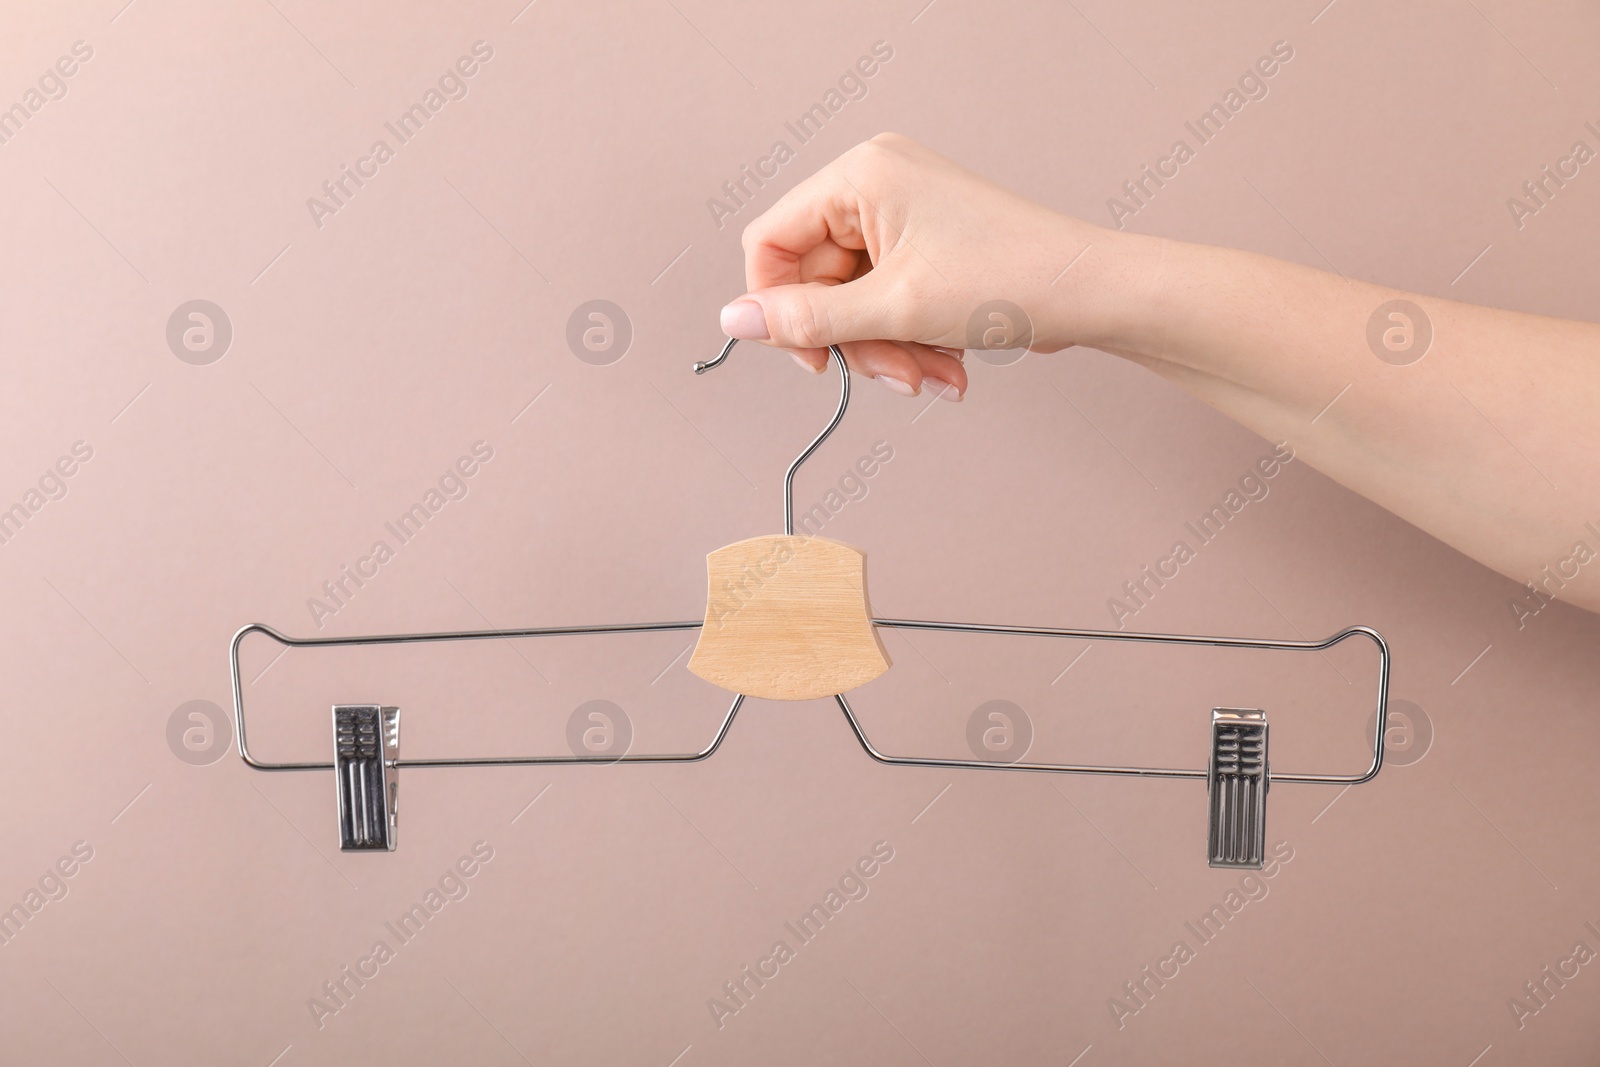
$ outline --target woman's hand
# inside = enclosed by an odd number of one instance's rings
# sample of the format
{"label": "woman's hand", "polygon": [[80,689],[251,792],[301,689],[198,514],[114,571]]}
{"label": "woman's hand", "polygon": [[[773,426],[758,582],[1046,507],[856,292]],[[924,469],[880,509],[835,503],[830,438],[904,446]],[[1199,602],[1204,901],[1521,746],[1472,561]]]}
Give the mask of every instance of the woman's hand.
{"label": "woman's hand", "polygon": [[[826,367],[828,344],[840,344],[852,369],[907,397],[927,388],[950,400],[960,400],[969,385],[961,360],[963,348],[1027,348],[1049,352],[1080,343],[1111,347],[1117,334],[1119,296],[1138,283],[1147,264],[1160,257],[1154,239],[1105,230],[1065,217],[994,185],[902,136],[883,134],[854,148],[798,186],[747,227],[743,235],[748,293],[723,308],[721,322],[727,335],[786,347],[805,368],[819,373]],[[1023,311],[985,307],[1000,300]]]}
{"label": "woman's hand", "polygon": [[[825,345],[840,343],[852,368],[907,396],[929,388],[956,400],[968,389],[960,349],[1025,347],[1047,352],[1082,343],[1137,362],[1273,441],[1291,443],[1297,457],[1526,587],[1507,603],[1519,626],[1555,597],[1600,611],[1600,423],[1593,417],[1600,392],[1600,327],[1409,294],[1259,255],[1102,229],[1050,211],[989,183],[900,136],[884,135],[858,146],[794,189],[743,233],[749,293],[722,309],[725,332],[786,347],[812,371],[826,366]],[[1396,303],[1426,329],[1432,344],[1398,362],[1371,339]]]}

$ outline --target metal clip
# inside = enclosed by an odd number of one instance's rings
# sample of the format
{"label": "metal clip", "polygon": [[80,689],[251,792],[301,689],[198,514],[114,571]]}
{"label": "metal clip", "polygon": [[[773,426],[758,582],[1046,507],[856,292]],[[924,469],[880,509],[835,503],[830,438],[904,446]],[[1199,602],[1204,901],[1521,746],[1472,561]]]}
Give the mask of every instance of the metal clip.
{"label": "metal clip", "polygon": [[1219,708],[1212,712],[1212,746],[1208,772],[1209,810],[1208,857],[1211,868],[1259,869],[1263,867],[1265,847],[1265,804],[1270,778],[1267,755],[1267,724],[1265,711]]}
{"label": "metal clip", "polygon": [[337,705],[333,706],[334,764],[338,803],[341,851],[393,851],[397,843],[397,778],[399,708],[374,705]]}

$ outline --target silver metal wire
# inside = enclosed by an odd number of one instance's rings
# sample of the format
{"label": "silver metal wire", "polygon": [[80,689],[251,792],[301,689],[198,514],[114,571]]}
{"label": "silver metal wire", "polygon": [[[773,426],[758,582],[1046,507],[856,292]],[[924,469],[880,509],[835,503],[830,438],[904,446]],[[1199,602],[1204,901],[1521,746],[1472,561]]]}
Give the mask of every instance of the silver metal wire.
{"label": "silver metal wire", "polygon": [[[1270,772],[1271,782],[1357,785],[1372,779],[1381,770],[1386,732],[1390,652],[1380,633],[1366,626],[1353,626],[1320,641],[1293,641],[1090,630],[1060,629],[902,620],[873,619],[874,625],[889,628],[1150,643],[1318,652],[1357,635],[1372,639],[1379,652],[1378,698],[1372,761],[1364,773],[1349,775],[1337,775]],[[887,765],[971,769],[1036,771],[1136,777],[1206,779],[1207,769],[1173,769],[1103,765],[1032,763],[1006,763],[976,760],[889,756],[871,744],[850,704],[841,694],[834,696],[859,743],[871,758]]]}
{"label": "silver metal wire", "polygon": [[[847,409],[850,391],[849,371],[842,351],[835,345],[829,345],[829,351],[840,375],[841,390],[839,404],[832,419],[816,438],[795,459],[786,472],[783,486],[784,534],[794,535],[793,502],[793,480],[798,469],[839,425]],[[692,366],[697,375],[721,365],[738,342],[738,338],[730,338],[717,356],[710,360],[696,363]]]}
{"label": "silver metal wire", "polygon": [[[1365,773],[1349,775],[1271,773],[1271,781],[1355,785],[1369,780],[1381,770],[1386,729],[1390,652],[1380,633],[1366,626],[1353,626],[1320,641],[1296,641],[1032,627],[873,618],[875,627],[934,631],[1296,651],[1321,651],[1359,634],[1373,641],[1380,653],[1378,699],[1372,762]],[[528,628],[341,637],[291,638],[261,623],[241,627],[230,643],[230,666],[234,703],[235,735],[242,759],[259,770],[332,770],[333,762],[271,762],[258,759],[249,753],[238,647],[249,633],[259,633],[290,647],[340,647],[433,642],[693,630],[703,627],[698,621],[572,627]],[[859,744],[872,759],[888,765],[964,769],[1026,771],[1159,778],[1207,778],[1207,769],[1172,769],[1083,764],[1015,763],[887,755],[872,745],[849,702],[840,694],[834,696]],[[710,745],[694,753],[662,755],[481,757],[477,758],[399,759],[391,762],[394,767],[449,767],[511,765],[698,762],[707,758],[720,748],[745,697],[737,694]]]}
{"label": "silver metal wire", "polygon": [[[238,647],[250,633],[261,633],[289,647],[338,647],[512,638],[667,631],[700,629],[702,621],[640,624],[625,624],[579,627],[530,628],[340,637],[292,638],[262,624],[250,624],[237,631],[230,644],[230,668],[234,702],[235,736],[242,759],[253,768],[270,771],[333,770],[333,762],[271,762],[254,758],[248,749]],[[710,745],[694,753],[630,755],[493,757],[393,760],[388,764],[398,768],[509,765],[645,763],[678,763],[705,760],[719,748],[745,696],[737,694]]]}
{"label": "silver metal wire", "polygon": [[[1270,774],[1272,781],[1353,785],[1368,781],[1380,772],[1384,755],[1390,663],[1389,647],[1377,631],[1365,626],[1350,627],[1320,641],[1297,641],[1057,628],[1030,627],[892,619],[872,619],[879,627],[967,633],[1318,652],[1359,634],[1375,642],[1380,658],[1377,710],[1371,762],[1366,772],[1350,775],[1302,774]],[[229,645],[236,739],[242,759],[253,768],[272,771],[332,770],[333,762],[273,762],[256,759],[248,750],[238,648],[249,633],[261,633],[288,647],[339,647],[434,642],[694,630],[704,625],[697,621],[305,638],[291,638],[261,623],[241,627]],[[839,693],[834,696],[860,746],[874,761],[895,766],[1046,772],[1156,778],[1206,779],[1208,769],[1176,769],[1083,764],[1021,763],[885,755],[871,743],[849,702]],[[736,695],[709,746],[692,753],[631,755],[494,757],[392,760],[390,767],[461,767],[470,766],[696,762],[707,758],[720,748],[745,697]],[[793,480],[798,469],[839,425],[847,409],[850,388],[849,371],[842,351],[835,345],[828,348],[840,376],[841,391],[838,408],[829,423],[789,466],[784,479],[784,534],[793,536]],[[696,375],[722,365],[738,341],[730,338],[715,358],[693,364]]]}

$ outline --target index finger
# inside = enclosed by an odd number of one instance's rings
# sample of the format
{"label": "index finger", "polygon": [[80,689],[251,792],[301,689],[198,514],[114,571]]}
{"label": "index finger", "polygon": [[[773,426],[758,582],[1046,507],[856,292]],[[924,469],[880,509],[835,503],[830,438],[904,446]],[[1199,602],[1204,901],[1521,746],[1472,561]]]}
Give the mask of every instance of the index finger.
{"label": "index finger", "polygon": [[746,227],[741,238],[745,254],[747,291],[817,280],[837,285],[856,276],[861,253],[867,246],[861,223],[860,199],[853,186],[843,177],[836,161],[790,190],[778,202]]}

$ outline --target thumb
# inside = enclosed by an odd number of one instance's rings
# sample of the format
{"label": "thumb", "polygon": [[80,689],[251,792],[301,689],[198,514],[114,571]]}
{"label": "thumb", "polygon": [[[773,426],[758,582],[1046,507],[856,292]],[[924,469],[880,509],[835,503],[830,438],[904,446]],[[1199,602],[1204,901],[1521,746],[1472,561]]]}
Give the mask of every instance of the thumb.
{"label": "thumb", "polygon": [[857,280],[840,284],[814,282],[777,286],[751,292],[722,308],[720,319],[723,330],[730,337],[764,341],[788,349],[817,349],[844,342],[873,339],[898,340],[891,321],[892,306],[882,292],[877,280],[871,272]]}

